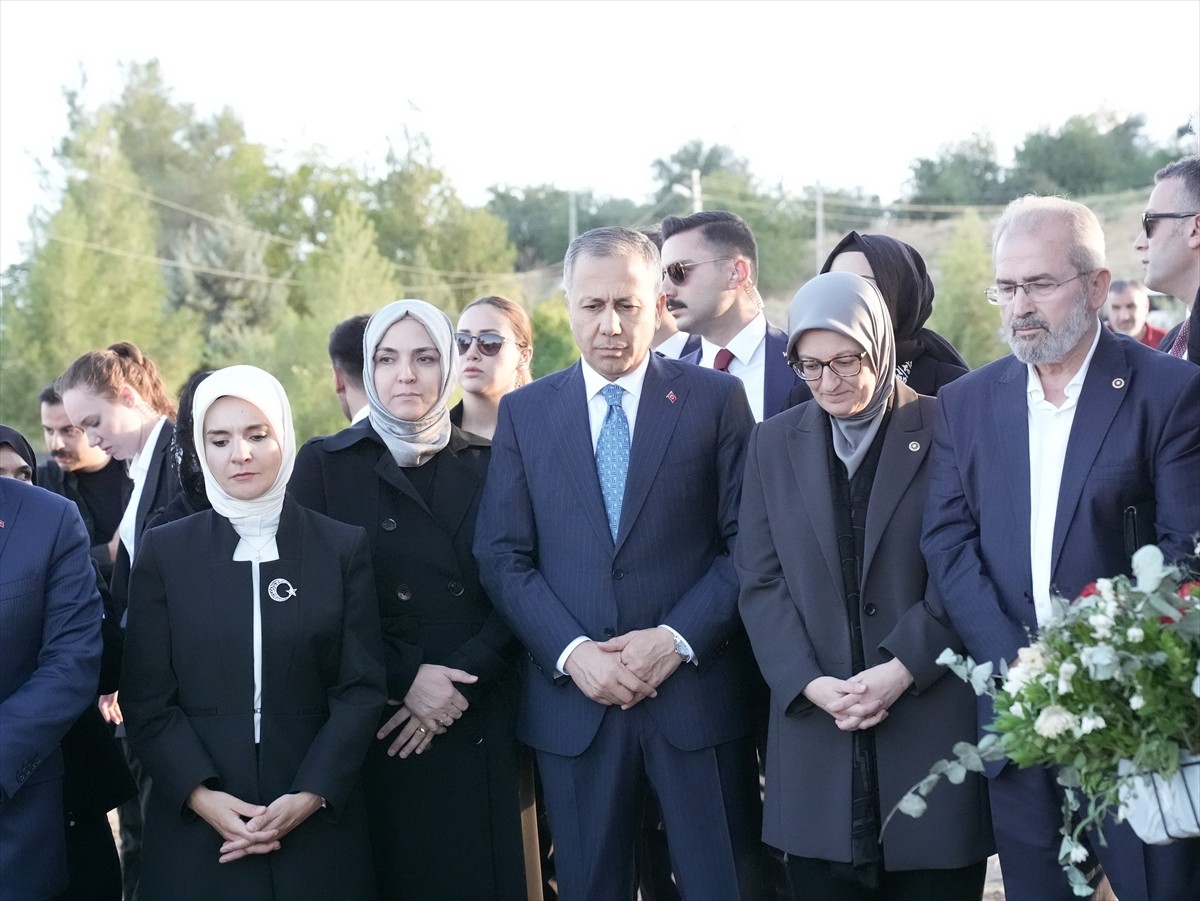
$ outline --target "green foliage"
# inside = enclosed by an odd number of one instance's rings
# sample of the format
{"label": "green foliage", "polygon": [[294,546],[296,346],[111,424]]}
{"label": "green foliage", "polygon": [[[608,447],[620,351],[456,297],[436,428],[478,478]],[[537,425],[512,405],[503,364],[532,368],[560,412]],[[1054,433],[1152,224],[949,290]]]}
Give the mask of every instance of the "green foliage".
{"label": "green foliage", "polygon": [[532,373],[535,378],[566,368],[578,360],[580,355],[571,330],[565,300],[561,296],[542,303],[531,313],[533,331],[534,355],[532,363]]}
{"label": "green foliage", "polygon": [[131,341],[156,360],[168,385],[180,385],[195,367],[202,345],[195,315],[185,311],[171,311],[164,302],[166,293],[161,269],[156,262],[157,218],[146,200],[111,185],[137,183],[118,145],[109,119],[103,118],[77,138],[79,151],[59,210],[40,226],[37,245],[23,277],[10,273],[4,302],[3,353],[0,357],[0,418],[35,436],[38,428],[36,394],[80,354],[119,341]]}
{"label": "green foliage", "polygon": [[909,203],[934,205],[1001,204],[1012,198],[1003,184],[1003,171],[996,159],[996,148],[991,138],[986,133],[978,133],[963,142],[942,148],[938,156],[932,159],[920,158],[911,164],[912,188]]}
{"label": "green foliage", "polygon": [[976,214],[968,213],[956,223],[950,245],[940,260],[940,273],[936,279],[937,291],[933,313],[927,325],[954,345],[972,367],[976,368],[1006,354],[1009,349],[999,341],[999,311],[987,302],[982,292],[994,277],[987,234],[982,221]]}

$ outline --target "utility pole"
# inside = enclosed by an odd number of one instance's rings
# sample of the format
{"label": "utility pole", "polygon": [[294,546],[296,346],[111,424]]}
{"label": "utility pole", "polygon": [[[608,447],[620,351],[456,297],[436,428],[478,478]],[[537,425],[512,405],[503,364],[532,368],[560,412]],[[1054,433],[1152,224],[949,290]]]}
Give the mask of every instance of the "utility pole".
{"label": "utility pole", "polygon": [[824,262],[825,231],[824,216],[823,190],[819,181],[815,184],[815,236],[814,243],[815,271],[819,273]]}
{"label": "utility pole", "polygon": [[569,201],[568,218],[569,243],[574,241],[577,236],[577,208],[576,193],[573,191],[568,191],[568,198]]}
{"label": "utility pole", "polygon": [[701,188],[701,170],[694,167],[691,171],[691,184],[692,208],[692,213],[697,213],[703,211],[703,206]]}

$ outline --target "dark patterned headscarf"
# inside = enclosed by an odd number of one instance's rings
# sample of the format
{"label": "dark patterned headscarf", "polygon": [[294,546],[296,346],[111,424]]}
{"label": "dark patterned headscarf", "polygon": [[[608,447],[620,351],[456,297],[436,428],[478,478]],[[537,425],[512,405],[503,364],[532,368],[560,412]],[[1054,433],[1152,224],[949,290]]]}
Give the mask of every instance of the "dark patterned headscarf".
{"label": "dark patterned headscarf", "polygon": [[28,440],[17,430],[5,425],[0,425],[0,445],[7,444],[28,464],[31,470],[31,484],[37,485],[37,470],[38,466],[36,456]]}

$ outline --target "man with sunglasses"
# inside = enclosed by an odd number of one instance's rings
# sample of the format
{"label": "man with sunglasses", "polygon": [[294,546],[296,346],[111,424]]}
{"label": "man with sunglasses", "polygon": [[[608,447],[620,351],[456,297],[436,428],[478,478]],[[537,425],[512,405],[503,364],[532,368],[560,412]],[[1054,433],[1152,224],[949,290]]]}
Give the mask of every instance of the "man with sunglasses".
{"label": "man with sunglasses", "polygon": [[[1095,579],[1131,571],[1123,534],[1126,509],[1145,509],[1152,538],[1171,562],[1190,555],[1200,524],[1200,370],[1100,327],[1097,313],[1106,298],[1110,280],[1101,225],[1088,207],[1058,198],[1029,196],[1011,203],[996,225],[993,253],[996,281],[984,294],[996,305],[1013,354],[965,375],[941,389],[930,460],[929,490],[921,543],[933,586],[972,658],[1000,670],[1052,614],[1054,593],[1071,599]],[[1075,896],[1058,862],[1063,794],[1052,767],[1025,768],[1001,761],[988,764],[991,813],[1007,898],[1067,901]],[[1103,823],[1104,843],[1088,832],[1089,870],[1098,861],[1120,899],[1200,898],[1200,839],[1147,847],[1125,823]],[[983,697],[978,712],[981,729],[993,720],[991,700]]]}
{"label": "man with sunglasses", "polygon": [[701,337],[700,351],[679,359],[730,373],[742,380],[756,421],[761,421],[787,408],[789,391],[804,384],[791,370],[786,360],[787,333],[767,322],[757,285],[758,269],[756,241],[749,226],[733,212],[716,210],[699,212],[686,217],[667,217],[662,224],[663,288],[667,309],[673,314],[680,329]]}
{"label": "man with sunglasses", "polygon": [[1142,218],[1142,229],[1133,247],[1140,252],[1147,286],[1154,290],[1176,297],[1187,305],[1189,313],[1182,323],[1166,334],[1158,349],[1200,365],[1200,304],[1196,303],[1200,295],[1200,155],[1182,158],[1164,167],[1155,174],[1155,185]]}

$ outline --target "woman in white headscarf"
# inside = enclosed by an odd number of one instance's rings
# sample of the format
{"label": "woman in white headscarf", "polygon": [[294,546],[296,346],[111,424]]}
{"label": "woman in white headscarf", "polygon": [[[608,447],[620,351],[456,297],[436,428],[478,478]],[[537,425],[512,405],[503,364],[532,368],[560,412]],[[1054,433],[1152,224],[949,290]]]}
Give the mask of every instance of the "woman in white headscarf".
{"label": "woman in white headscarf", "polygon": [[817,276],[798,291],[790,310],[789,363],[812,389],[813,399],[755,427],[748,451],[735,560],[741,582],[740,611],[771,694],[763,841],[787,853],[795,897],[861,901],[880,899],[980,898],[992,840],[984,782],[977,774],[937,799],[928,817],[895,818],[880,841],[882,817],[958,741],[975,739],[975,700],[969,688],[934,662],[945,647],[962,648],[929,581],[919,544],[928,477],[925,461],[930,448],[937,400],[918,395],[896,377],[896,353],[889,313],[874,285],[857,275],[837,271]]}
{"label": "woman in white headscarf", "polygon": [[364,337],[364,384],[369,400],[369,417],[332,436],[312,440],[300,452],[290,488],[298,501],[338,519],[366,527],[370,535],[385,646],[389,707],[383,716],[364,771],[377,880],[383,897],[411,899],[524,899],[526,892],[519,796],[520,753],[515,734],[517,643],[480,585],[472,550],[476,514],[490,452],[487,440],[452,426],[447,402],[455,386],[458,355],[451,321],[442,311],[418,299],[391,303],[371,316]]}
{"label": "woman in white headscarf", "polygon": [[374,897],[360,769],[384,701],[382,647],[366,533],[307,510],[284,496],[296,454],[290,407],[278,380],[254,366],[236,366],[214,372],[197,387],[193,404],[194,439],[211,509],[149,530],[141,538],[131,585],[121,698],[133,751],[152,777],[139,890],[142,900],[193,898],[284,899]]}

